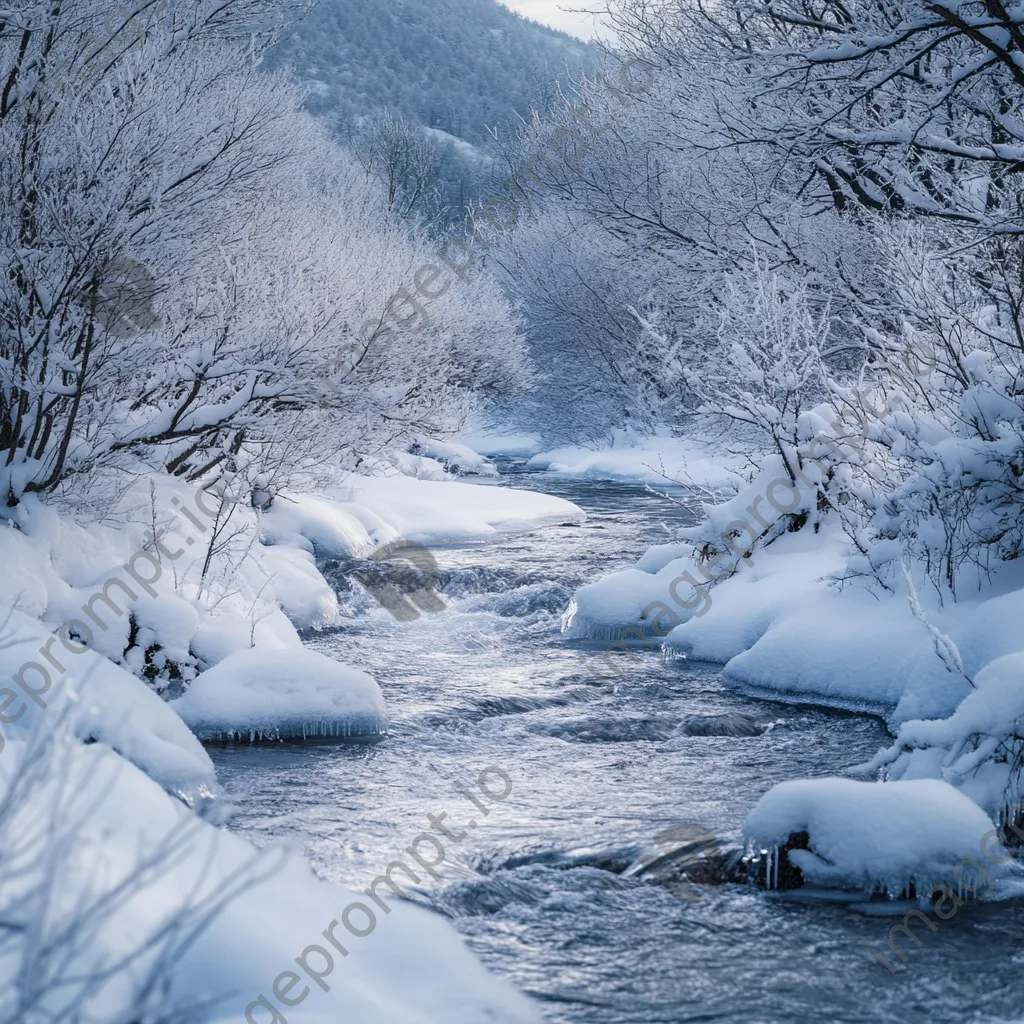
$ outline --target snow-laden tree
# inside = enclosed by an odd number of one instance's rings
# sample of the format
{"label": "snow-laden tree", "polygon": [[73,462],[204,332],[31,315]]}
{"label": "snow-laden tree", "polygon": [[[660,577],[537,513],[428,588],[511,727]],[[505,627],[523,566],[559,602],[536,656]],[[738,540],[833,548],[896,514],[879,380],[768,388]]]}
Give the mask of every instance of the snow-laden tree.
{"label": "snow-laden tree", "polygon": [[771,87],[792,96],[789,118],[776,126],[781,142],[817,173],[838,206],[857,204],[871,210],[938,218],[1000,232],[1018,233],[1024,226],[1019,202],[1021,161],[1024,156],[1024,122],[1021,118],[1024,80],[1024,14],[1017,5],[985,0],[947,0],[925,3],[891,0],[878,4],[776,0],[737,5],[733,23],[744,44],[764,45],[773,58],[768,67]]}
{"label": "snow-laden tree", "polygon": [[437,216],[440,199],[437,182],[441,156],[438,146],[428,137],[424,129],[413,124],[400,115],[385,111],[366,125],[355,141],[354,151],[368,174],[382,183],[386,191],[388,208],[402,217],[430,220]]}
{"label": "snow-laden tree", "polygon": [[536,209],[513,239],[515,276],[528,287],[539,357],[572,370],[559,393],[589,387],[620,426],[627,406],[634,423],[671,423],[697,406],[756,429],[796,481],[805,445],[822,427],[807,415],[821,402],[831,444],[824,485],[844,491],[834,504],[864,560],[854,568],[890,583],[899,558],[918,559],[945,594],[984,577],[1020,552],[1021,269],[1011,240],[986,238],[977,229],[1007,233],[1024,196],[1016,185],[1015,12],[996,5],[860,5],[745,2],[695,5],[674,0],[625,0],[611,13],[627,58],[654,77],[634,96],[617,95],[614,76],[583,84],[556,120],[533,126],[518,183]]}
{"label": "snow-laden tree", "polygon": [[759,447],[778,456],[790,482],[795,484],[805,472],[804,457],[809,439],[808,414],[826,398],[829,378],[825,362],[832,333],[832,315],[827,301],[817,298],[804,280],[768,270],[755,252],[751,271],[726,273],[719,289],[719,304],[702,326],[707,336],[706,344],[695,352],[686,371],[686,381],[700,405],[698,411],[738,426],[745,433],[753,432]]}
{"label": "snow-laden tree", "polygon": [[[703,326],[731,301],[722,286],[732,273],[739,279],[756,275],[755,252],[768,272],[789,272],[834,310],[825,360],[850,370],[866,350],[852,310],[886,292],[875,268],[872,237],[864,224],[839,212],[830,200],[806,188],[807,172],[773,136],[748,137],[742,126],[786,116],[778,98],[751,89],[752,77],[737,74],[730,54],[709,32],[704,40],[689,15],[654,20],[655,4],[617,4],[614,18],[626,51],[597,77],[581,81],[556,113],[531,125],[513,167],[512,192],[528,214],[513,235],[503,261],[526,296],[535,358],[572,368],[561,392],[571,392],[575,367],[583,368],[588,391],[599,381],[598,401],[605,404],[604,422],[622,423],[625,410],[638,428],[658,424],[679,427],[700,401],[690,392],[683,369],[690,364],[708,367],[715,336]],[[575,428],[602,424],[597,414]]]}
{"label": "snow-laden tree", "polygon": [[1024,294],[1021,259],[1015,248],[995,240],[965,253],[941,232],[902,228],[889,234],[886,266],[894,286],[890,328],[869,330],[876,386],[869,392],[835,386],[837,402],[856,413],[864,439],[873,452],[856,488],[858,529],[873,571],[882,579],[892,579],[902,558],[922,567],[942,596],[975,591],[1005,565],[1024,555],[1024,326],[1020,314]]}
{"label": "snow-laden tree", "polygon": [[[0,108],[0,251],[3,261],[0,342],[4,380],[0,398],[0,447],[5,455],[5,489],[9,504],[25,491],[54,489],[72,469],[84,450],[91,455],[90,427],[116,445],[120,439],[96,425],[114,416],[126,384],[162,361],[160,353],[134,340],[125,328],[139,289],[119,280],[128,269],[141,264],[145,306],[155,303],[187,253],[198,256],[218,242],[205,231],[244,196],[255,201],[263,173],[280,161],[293,134],[279,84],[261,78],[252,60],[240,60],[239,34],[248,39],[270,8],[258,2],[200,3],[186,9],[148,2],[133,6],[98,1],[66,6],[24,2],[0,21],[0,76],[6,83]],[[147,314],[141,326],[152,326],[156,318]]]}
{"label": "snow-laden tree", "polygon": [[[509,196],[522,213],[515,230],[504,239],[497,257],[523,298],[534,358],[546,370],[538,398],[551,412],[573,408],[573,415],[562,422],[549,414],[550,428],[570,437],[596,437],[619,425],[647,431],[657,424],[677,422],[687,409],[681,357],[692,327],[712,298],[712,277],[728,268],[732,246],[743,247],[732,222],[755,200],[742,185],[719,203],[713,168],[692,144],[692,131],[682,124],[674,136],[665,116],[680,100],[676,82],[648,80],[643,67],[612,62],[601,76],[580,81],[552,117],[531,123],[510,163]],[[651,324],[669,344],[655,344]]]}
{"label": "snow-laden tree", "polygon": [[283,9],[255,0],[168,7],[154,2],[129,5],[97,1],[68,10],[29,3],[0,20],[0,75],[7,84],[0,121],[0,298],[0,437],[6,502],[14,505],[25,492],[68,489],[73,478],[137,460],[197,479],[208,472],[281,470],[349,451],[357,457],[404,434],[452,430],[482,392],[515,388],[525,377],[525,365],[509,305],[487,281],[445,283],[429,240],[397,222],[386,196],[300,107],[300,92],[258,65],[261,51]]}

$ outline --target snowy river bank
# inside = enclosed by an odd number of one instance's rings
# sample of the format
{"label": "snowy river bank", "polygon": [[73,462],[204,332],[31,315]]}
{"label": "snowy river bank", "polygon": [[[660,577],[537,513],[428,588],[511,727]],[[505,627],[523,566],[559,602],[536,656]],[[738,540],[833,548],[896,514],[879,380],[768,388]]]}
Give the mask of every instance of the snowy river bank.
{"label": "snowy river bank", "polygon": [[[630,659],[614,688],[586,668],[594,645],[562,636],[559,619],[575,588],[635,559],[687,513],[626,484],[557,482],[511,462],[503,466],[506,484],[565,496],[588,511],[587,522],[434,550],[447,610],[403,624],[337,579],[340,603],[352,619],[342,628],[305,636],[308,646],[373,673],[383,689],[392,722],[389,739],[376,745],[293,744],[212,747],[219,778],[239,808],[231,827],[260,844],[285,837],[300,845],[322,877],[361,891],[402,853],[440,807],[450,813],[444,824],[467,837],[449,848],[438,878],[421,884],[414,898],[450,918],[486,966],[538,1000],[547,1019],[558,1024],[672,1021],[950,1021],[1011,1019],[1020,1005],[1021,985],[1013,984],[1024,912],[1017,904],[970,907],[919,949],[911,945],[908,964],[892,976],[862,946],[879,941],[880,921],[838,906],[799,903],[739,885],[698,887],[700,899],[679,901],[668,888],[622,877],[615,869],[669,828],[690,824],[709,830],[724,843],[738,842],[746,814],[766,789],[788,778],[833,774],[872,755],[888,738],[878,719],[745,697],[723,683],[718,667],[644,652]],[[484,819],[459,792],[490,765],[509,773],[511,794]],[[762,728],[753,736],[688,736],[680,726],[690,716],[739,713]]]}

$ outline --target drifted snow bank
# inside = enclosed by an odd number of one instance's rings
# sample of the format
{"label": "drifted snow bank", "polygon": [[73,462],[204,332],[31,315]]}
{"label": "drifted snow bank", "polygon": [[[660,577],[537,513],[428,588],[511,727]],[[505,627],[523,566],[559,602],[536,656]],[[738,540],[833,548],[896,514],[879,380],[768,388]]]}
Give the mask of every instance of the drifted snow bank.
{"label": "drifted snow bank", "polygon": [[[869,568],[833,514],[817,502],[814,488],[803,486],[776,491],[788,513],[773,511],[764,496],[784,474],[777,456],[772,456],[746,488],[727,501],[705,506],[706,522],[680,531],[680,541],[651,548],[635,565],[577,590],[566,612],[565,629],[573,635],[605,638],[620,651],[648,636],[680,656],[724,663],[724,678],[750,691],[800,702],[824,703],[883,714],[898,740],[862,770],[886,769],[893,780],[944,779],[994,819],[1024,822],[1024,812],[1014,806],[1024,793],[1024,569],[1021,560],[1002,564],[983,590],[965,591],[960,600],[940,605],[918,572],[917,597],[925,621],[912,610],[907,580],[896,578],[889,591],[864,584]],[[593,665],[601,676],[616,665],[613,657]],[[756,530],[748,524],[763,516]]]}
{"label": "drifted snow bank", "polygon": [[[636,564],[577,590],[565,618],[569,634],[613,640],[631,626],[662,638],[668,650],[693,659],[724,663],[726,678],[745,688],[883,714],[893,727],[911,719],[945,717],[972,689],[963,676],[949,671],[939,658],[926,628],[911,612],[904,592],[878,597],[855,583],[840,590],[828,581],[846,569],[850,543],[836,523],[826,523],[817,534],[807,530],[784,535],[767,548],[757,548],[748,564],[738,558],[735,575],[708,586],[695,558],[683,544],[654,547]],[[967,675],[973,677],[992,659],[1024,648],[1024,590],[1013,590],[991,597],[968,600],[943,608],[927,604],[926,616],[959,645]]]}
{"label": "drifted snow bank", "polygon": [[[334,495],[279,494],[265,513],[252,508],[245,493],[224,499],[162,474],[142,474],[102,507],[103,521],[84,525],[29,496],[0,521],[0,620],[12,608],[23,643],[1,655],[9,679],[29,662],[40,664],[29,684],[84,695],[74,723],[79,735],[108,743],[173,791],[193,793],[213,785],[212,768],[174,712],[158,698],[175,700],[196,685],[192,699],[179,705],[208,736],[276,736],[374,734],[385,727],[378,690],[357,673],[340,667],[311,669],[297,630],[337,623],[340,617],[336,593],[317,568],[317,559],[363,556],[395,541],[403,533],[426,539],[475,537],[584,517],[576,505],[530,492],[452,482],[347,477]],[[63,715],[64,697],[57,710],[42,717],[25,710],[15,724],[0,723],[0,738]],[[249,669],[265,655],[273,670],[255,674],[248,687],[230,664],[211,677],[226,660]],[[92,647],[88,654],[73,654],[53,634],[68,622],[77,623],[66,641]],[[46,643],[60,668],[52,667],[40,651]],[[24,701],[6,709],[14,715]],[[295,657],[274,658],[284,650]],[[252,648],[261,654],[246,661]],[[285,697],[273,698],[278,685]],[[294,674],[301,663],[305,677]]]}
{"label": "drifted snow bank", "polygon": [[734,460],[729,457],[710,453],[708,448],[689,439],[664,437],[636,438],[622,436],[610,447],[596,450],[575,446],[566,446],[534,455],[527,464],[530,468],[543,470],[561,477],[648,483],[656,487],[677,484],[734,489],[742,482],[732,466]]}
{"label": "drifted snow bank", "polygon": [[459,482],[422,480],[397,475],[389,478],[369,477],[352,477],[328,493],[332,499],[359,504],[386,520],[405,538],[426,544],[486,539],[500,533],[521,531],[569,522],[581,522],[586,516],[579,507],[564,499],[531,491]]}
{"label": "drifted snow bank", "polygon": [[210,670],[203,672],[183,696],[170,704],[201,740],[210,741],[304,738],[316,736],[355,738],[385,735],[388,726],[383,697],[377,683],[367,673],[345,666],[316,652],[305,650],[265,651],[255,649],[232,654]]}
{"label": "drifted snow bank", "polygon": [[[6,906],[11,933],[0,968],[0,1020],[15,1019],[19,991],[35,996],[41,977],[47,982],[39,1009],[48,1019],[131,1020],[160,1015],[202,1024],[237,1024],[262,993],[274,1001],[274,981],[312,944],[328,945],[321,935],[354,902],[370,903],[365,896],[318,880],[300,858],[282,847],[259,851],[242,838],[198,820],[137,770],[101,746],[56,745],[51,760],[35,759],[31,773],[0,772],[0,842],[11,868],[0,881],[0,906]],[[526,999],[485,972],[447,921],[408,902],[390,901],[390,914],[378,913],[374,931],[360,939],[339,926],[334,933],[350,952],[347,959],[338,954],[322,988],[307,976],[291,995],[310,990],[301,1006],[284,1011],[289,1021],[316,1024],[350,1020],[366,1024],[535,1024],[540,1018]],[[149,1002],[142,1008],[134,1001],[160,957],[167,971],[152,985]],[[6,753],[14,769],[24,755],[25,745],[15,740]],[[312,970],[323,971],[324,964],[315,954],[308,957]],[[268,1010],[254,1009],[255,1021],[269,1020]],[[366,919],[356,913],[352,924],[363,930]],[[58,938],[70,927],[73,945]],[[17,779],[13,800],[8,786]],[[67,813],[69,806],[89,813]]]}
{"label": "drifted snow bank", "polygon": [[792,835],[807,832],[809,849],[789,849],[786,855],[810,886],[860,890],[869,894],[881,889],[894,898],[910,890],[912,884],[922,897],[935,886],[976,890],[981,879],[978,867],[995,877],[1020,872],[1012,863],[997,863],[1007,858],[989,817],[965,795],[944,782],[932,779],[871,784],[837,777],[785,782],[775,786],[758,801],[744,825],[745,839],[756,848],[778,851]]}

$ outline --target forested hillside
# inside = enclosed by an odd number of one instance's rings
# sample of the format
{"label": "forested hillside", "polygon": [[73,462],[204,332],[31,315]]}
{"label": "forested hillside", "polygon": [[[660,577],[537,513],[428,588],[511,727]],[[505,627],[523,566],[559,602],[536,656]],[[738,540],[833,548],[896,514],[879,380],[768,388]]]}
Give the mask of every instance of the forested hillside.
{"label": "forested hillside", "polygon": [[315,88],[307,106],[312,112],[330,117],[343,135],[363,116],[378,114],[384,109],[475,144],[488,142],[487,126],[496,126],[547,102],[554,94],[555,84],[568,67],[594,64],[597,48],[533,22],[490,0],[322,0],[291,36],[277,47],[270,62],[293,67],[297,78]]}

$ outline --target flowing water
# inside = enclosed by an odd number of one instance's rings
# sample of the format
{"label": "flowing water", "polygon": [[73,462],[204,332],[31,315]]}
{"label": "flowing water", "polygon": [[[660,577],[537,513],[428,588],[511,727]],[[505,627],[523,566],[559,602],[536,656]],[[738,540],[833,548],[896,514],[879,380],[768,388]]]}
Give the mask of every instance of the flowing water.
{"label": "flowing water", "polygon": [[[411,623],[399,622],[337,577],[350,619],[343,628],[306,637],[311,647],[374,673],[388,700],[393,732],[379,745],[290,744],[212,748],[219,777],[240,808],[231,826],[261,844],[284,837],[301,845],[321,876],[361,891],[430,826],[427,816],[443,814],[445,861],[413,897],[447,916],[487,966],[538,1000],[549,1022],[591,1024],[710,1021],[779,1022],[991,1021],[1021,1017],[1024,911],[1010,904],[965,908],[936,934],[919,924],[920,948],[900,935],[909,962],[894,975],[866,951],[865,941],[882,948],[892,922],[823,903],[804,904],[741,884],[665,886],[622,875],[624,865],[676,826],[700,826],[727,844],[738,842],[746,812],[778,780],[834,773],[873,754],[887,736],[876,719],[759,700],[730,690],[715,666],[666,659],[654,649],[616,658],[618,677],[599,672],[602,644],[565,641],[559,619],[575,587],[628,564],[687,518],[686,510],[633,486],[555,481],[509,462],[502,483],[562,494],[588,511],[584,526],[556,526],[479,545],[433,549],[441,569],[446,610]],[[688,716],[736,712],[757,721],[759,735],[690,736],[680,727]],[[505,800],[488,800],[475,788],[485,767],[484,788],[499,798],[512,785]],[[387,941],[384,927],[365,941]]]}

